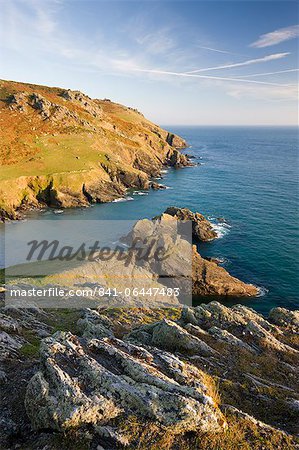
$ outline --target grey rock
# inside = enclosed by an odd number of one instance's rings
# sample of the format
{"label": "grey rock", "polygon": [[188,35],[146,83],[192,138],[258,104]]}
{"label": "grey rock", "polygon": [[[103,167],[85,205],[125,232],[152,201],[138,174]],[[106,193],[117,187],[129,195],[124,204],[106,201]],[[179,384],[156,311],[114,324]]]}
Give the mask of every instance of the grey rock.
{"label": "grey rock", "polygon": [[287,327],[288,326],[294,327],[299,333],[299,310],[291,311],[285,308],[278,307],[271,309],[271,310],[269,314],[269,320],[275,324],[276,325],[283,326]]}
{"label": "grey rock", "polygon": [[[63,430],[69,428],[78,428],[88,423],[97,427],[109,424],[109,420],[117,416],[132,414],[155,421],[166,427],[171,427],[175,432],[199,429],[206,431],[219,430],[223,425],[223,419],[212,399],[207,393],[208,389],[204,384],[192,379],[191,372],[185,377],[184,371],[188,372],[188,366],[178,360],[175,364],[172,356],[162,354],[163,364],[163,372],[159,366],[159,350],[151,351],[121,340],[108,338],[87,340],[78,338],[69,333],[60,332],[49,338],[45,339],[41,347],[41,369],[31,380],[28,386],[26,397],[26,410],[35,429],[48,428]],[[181,366],[181,377],[176,374],[176,380],[170,375],[180,371]],[[181,385],[177,380],[183,380]],[[167,367],[170,367],[169,376]]]}

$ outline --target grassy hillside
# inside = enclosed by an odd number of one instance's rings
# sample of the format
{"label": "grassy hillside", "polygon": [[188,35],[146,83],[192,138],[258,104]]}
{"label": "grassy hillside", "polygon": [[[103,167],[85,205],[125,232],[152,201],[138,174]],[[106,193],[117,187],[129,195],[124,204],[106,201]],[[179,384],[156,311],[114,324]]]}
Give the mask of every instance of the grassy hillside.
{"label": "grassy hillside", "polygon": [[186,163],[186,159],[177,152],[176,148],[185,146],[184,141],[162,129],[149,121],[138,111],[107,100],[94,100],[78,91],[74,91],[9,81],[0,81],[0,113],[1,133],[0,156],[0,216],[5,217],[16,217],[16,213],[19,209],[44,203],[50,206],[68,207],[112,200],[124,194],[126,187],[148,187],[149,177],[159,175],[163,163],[179,166]]}

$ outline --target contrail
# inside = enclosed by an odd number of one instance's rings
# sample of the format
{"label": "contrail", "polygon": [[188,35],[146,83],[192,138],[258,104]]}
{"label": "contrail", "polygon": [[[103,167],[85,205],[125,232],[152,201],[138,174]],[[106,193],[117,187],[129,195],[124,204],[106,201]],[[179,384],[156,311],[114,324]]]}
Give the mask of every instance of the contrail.
{"label": "contrail", "polygon": [[275,83],[259,81],[255,80],[250,80],[238,78],[222,77],[206,75],[199,75],[187,72],[185,73],[167,71],[151,69],[132,69],[132,70],[141,72],[157,74],[164,75],[171,75],[179,77],[189,77],[194,78],[207,79],[223,81],[233,81],[237,82],[257,84],[273,86],[286,87],[290,87],[291,85]]}
{"label": "contrail", "polygon": [[228,64],[224,65],[211,67],[207,68],[198,69],[187,72],[185,73],[195,73],[213,70],[225,69],[237,67],[246,66],[262,62],[266,62],[274,60],[280,59],[290,54],[289,52],[284,52],[286,53],[279,53],[268,55],[264,57],[256,59],[253,59],[237,63]]}
{"label": "contrail", "polygon": [[246,78],[250,77],[263,76],[279,74],[283,73],[298,72],[299,70],[298,68],[294,68],[296,69],[289,69],[278,71],[273,72],[259,73],[246,75],[240,76],[235,76],[235,78]]}

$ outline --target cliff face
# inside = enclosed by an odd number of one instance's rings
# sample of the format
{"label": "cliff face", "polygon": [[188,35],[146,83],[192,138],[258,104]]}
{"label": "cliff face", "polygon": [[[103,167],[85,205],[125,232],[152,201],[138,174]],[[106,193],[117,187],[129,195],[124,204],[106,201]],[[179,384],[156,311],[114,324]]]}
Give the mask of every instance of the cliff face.
{"label": "cliff face", "polygon": [[18,209],[42,204],[57,207],[85,206],[93,202],[106,202],[122,197],[128,187],[148,188],[150,177],[159,175],[163,164],[179,167],[189,164],[187,158],[177,150],[186,146],[183,139],[164,130],[149,121],[138,111],[107,100],[95,100],[80,92],[1,80],[0,85],[0,109],[1,133],[0,162],[1,166],[0,183],[0,217],[16,218]]}

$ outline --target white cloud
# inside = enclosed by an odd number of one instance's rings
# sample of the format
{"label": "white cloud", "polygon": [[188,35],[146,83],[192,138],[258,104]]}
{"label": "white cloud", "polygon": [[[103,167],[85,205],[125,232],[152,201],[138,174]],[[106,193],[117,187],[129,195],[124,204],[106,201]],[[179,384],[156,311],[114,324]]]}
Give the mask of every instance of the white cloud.
{"label": "white cloud", "polygon": [[268,46],[276,45],[282,42],[295,38],[299,36],[299,25],[296,25],[283,28],[261,35],[258,40],[249,45],[250,47],[259,48],[270,47]]}
{"label": "white cloud", "polygon": [[239,100],[246,99],[255,99],[267,101],[288,101],[297,100],[298,96],[298,86],[290,86],[278,87],[274,88],[270,86],[236,85],[232,84],[227,91],[228,95]]}
{"label": "white cloud", "polygon": [[136,38],[136,42],[147,52],[151,54],[162,54],[166,53],[171,50],[175,47],[175,43],[173,39],[169,34],[168,30],[158,30],[154,33],[145,34]]}
{"label": "white cloud", "polygon": [[[6,48],[10,48],[19,53],[26,54],[32,49],[32,55],[37,61],[55,56],[57,64],[64,64],[69,68],[73,66],[74,70],[112,73],[124,76],[138,76],[145,75],[156,80],[169,81],[175,85],[188,81],[197,81],[218,87],[226,92],[229,88],[229,95],[237,97],[254,95],[254,91],[272,96],[275,91],[287,96],[295,89],[291,86],[272,82],[234,77],[214,76],[199,73],[210,70],[223,69],[243,66],[275,60],[286,57],[289,53],[278,53],[237,63],[201,69],[190,72],[186,71],[182,72],[180,67],[191,68],[197,55],[191,48],[186,50],[177,46],[176,39],[170,29],[164,28],[157,30],[155,39],[151,32],[146,33],[146,28],[131,38],[137,42],[137,47],[126,47],[126,42],[122,42],[118,39],[112,40],[107,40],[104,35],[97,34],[96,38],[83,35],[79,33],[71,34],[62,26],[59,13],[63,5],[59,0],[48,2],[41,2],[37,0],[28,0],[21,2],[12,0],[8,2],[4,2],[7,21],[3,21],[2,40]],[[230,53],[223,50],[219,50],[206,47],[206,49],[217,52]],[[161,62],[161,69],[148,69],[148,67],[156,67]],[[254,73],[252,77],[260,75]]]}
{"label": "white cloud", "polygon": [[189,74],[207,71],[223,69],[228,69],[237,67],[246,66],[259,63],[266,62],[283,58],[289,55],[289,51],[284,53],[278,53],[265,56],[261,58],[253,59],[237,63],[228,64],[224,65],[205,68],[193,70],[186,73],[191,73]]}

